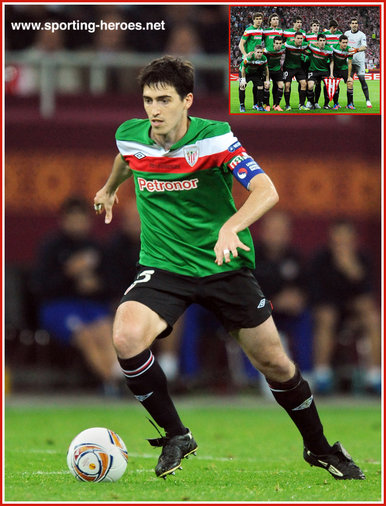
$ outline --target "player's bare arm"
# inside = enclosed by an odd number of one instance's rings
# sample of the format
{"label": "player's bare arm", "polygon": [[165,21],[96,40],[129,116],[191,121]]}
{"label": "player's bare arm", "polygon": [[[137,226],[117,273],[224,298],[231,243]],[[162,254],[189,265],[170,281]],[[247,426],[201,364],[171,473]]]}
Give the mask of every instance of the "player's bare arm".
{"label": "player's bare arm", "polygon": [[132,171],[126,162],[125,162],[120,153],[114,159],[112,170],[110,175],[104,186],[96,193],[94,200],[94,208],[97,214],[101,214],[105,210],[105,223],[108,224],[112,221],[112,210],[114,203],[119,202],[116,193],[120,185],[132,175]]}
{"label": "player's bare arm", "polygon": [[215,262],[219,265],[223,265],[224,257],[227,264],[231,261],[230,254],[231,252],[234,258],[238,256],[237,247],[249,251],[250,248],[241,242],[237,234],[255,222],[277,203],[279,199],[277,192],[271,180],[264,172],[255,176],[250,182],[250,194],[247,199],[237,212],[229,219],[228,219],[220,229],[218,239],[214,249],[216,256]]}
{"label": "player's bare arm", "polygon": [[246,54],[245,47],[245,40],[241,38],[239,44],[239,48],[242,53],[243,56],[246,56],[247,52]]}
{"label": "player's bare arm", "polygon": [[334,61],[332,56],[330,63],[330,78],[333,78],[334,76]]}

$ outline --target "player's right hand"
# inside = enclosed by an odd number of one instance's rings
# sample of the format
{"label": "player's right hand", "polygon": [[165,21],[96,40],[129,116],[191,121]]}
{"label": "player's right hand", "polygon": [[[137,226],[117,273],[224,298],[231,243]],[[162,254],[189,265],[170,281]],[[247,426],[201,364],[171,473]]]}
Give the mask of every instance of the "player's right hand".
{"label": "player's right hand", "polygon": [[113,194],[108,193],[106,189],[103,188],[97,192],[94,198],[94,209],[97,215],[102,214],[103,210],[105,211],[105,223],[108,224],[112,221],[112,209],[114,204],[118,202],[118,198],[115,191]]}

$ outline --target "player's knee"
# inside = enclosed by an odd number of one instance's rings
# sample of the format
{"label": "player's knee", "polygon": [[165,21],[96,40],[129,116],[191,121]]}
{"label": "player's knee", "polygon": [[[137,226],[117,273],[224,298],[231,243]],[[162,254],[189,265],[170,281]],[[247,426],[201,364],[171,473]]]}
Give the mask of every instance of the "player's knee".
{"label": "player's knee", "polygon": [[113,333],[113,344],[117,354],[119,357],[130,358],[142,352],[147,346],[143,327],[133,322],[126,327],[118,326],[115,327]]}

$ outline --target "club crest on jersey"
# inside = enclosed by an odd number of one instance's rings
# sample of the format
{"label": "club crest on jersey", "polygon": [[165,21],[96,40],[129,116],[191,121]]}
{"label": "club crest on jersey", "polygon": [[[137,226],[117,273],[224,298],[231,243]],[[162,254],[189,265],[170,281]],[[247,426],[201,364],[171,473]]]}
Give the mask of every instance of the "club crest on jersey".
{"label": "club crest on jersey", "polygon": [[188,146],[190,147],[185,147],[183,151],[184,153],[185,158],[188,164],[192,167],[193,167],[198,160],[199,155],[198,148],[197,146]]}

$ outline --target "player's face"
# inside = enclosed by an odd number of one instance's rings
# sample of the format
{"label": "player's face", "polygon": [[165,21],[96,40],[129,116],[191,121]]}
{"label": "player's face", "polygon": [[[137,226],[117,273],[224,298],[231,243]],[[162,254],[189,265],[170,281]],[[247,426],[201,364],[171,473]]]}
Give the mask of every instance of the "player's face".
{"label": "player's face", "polygon": [[319,29],[320,25],[315,23],[311,25],[311,29],[312,33],[318,33],[319,31]]}
{"label": "player's face", "polygon": [[282,41],[277,40],[275,41],[274,42],[274,50],[278,51],[279,50],[281,49],[282,45]]}
{"label": "player's face", "polygon": [[271,27],[276,28],[278,26],[279,22],[279,17],[277,16],[275,16],[271,18]]}
{"label": "player's face", "polygon": [[296,37],[295,35],[294,42],[296,46],[301,46],[303,41],[303,37],[301,35],[297,35]]}
{"label": "player's face", "polygon": [[258,17],[254,19],[253,24],[255,28],[257,28],[261,26],[262,24],[263,19],[260,17]]}
{"label": "player's face", "polygon": [[346,50],[346,49],[348,45],[348,41],[347,39],[345,40],[340,41],[340,49],[345,50]]}
{"label": "player's face", "polygon": [[261,59],[261,58],[263,54],[263,50],[261,49],[256,49],[254,53],[256,59]]}
{"label": "player's face", "polygon": [[[177,133],[184,128],[184,122],[187,117],[187,112],[193,101],[193,96],[190,92],[185,98],[181,99],[174,86],[161,83],[149,86],[145,85],[143,91],[144,108],[151,123],[152,133],[156,135],[167,136],[173,132]],[[181,134],[184,135],[185,131]]]}
{"label": "player's face", "polygon": [[293,26],[295,30],[300,30],[302,26],[302,22],[301,20],[297,20],[297,22],[296,20]]}
{"label": "player's face", "polygon": [[325,39],[322,38],[317,40],[317,44],[320,49],[324,49],[324,48],[326,44],[326,39]]}
{"label": "player's face", "polygon": [[353,33],[357,32],[359,28],[358,23],[358,21],[357,20],[353,20],[352,22],[351,20],[350,26],[351,30]]}
{"label": "player's face", "polygon": [[330,31],[333,35],[337,30],[337,27],[333,26],[335,27],[331,26],[333,27],[330,27]]}

